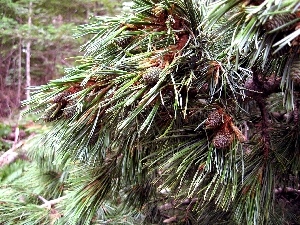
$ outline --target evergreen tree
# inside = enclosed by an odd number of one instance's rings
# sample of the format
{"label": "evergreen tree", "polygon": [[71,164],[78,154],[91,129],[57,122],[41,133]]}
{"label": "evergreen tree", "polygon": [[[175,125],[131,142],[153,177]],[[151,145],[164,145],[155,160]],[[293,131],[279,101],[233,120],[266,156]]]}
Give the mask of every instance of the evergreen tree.
{"label": "evergreen tree", "polygon": [[25,165],[21,177],[3,176],[0,198],[0,221],[4,224],[223,224],[299,224],[299,183],[300,151],[299,108],[300,60],[299,56],[300,12],[298,0],[232,0],[210,1],[176,0],[135,0],[132,14],[115,17],[95,17],[90,23],[79,27],[77,36],[91,35],[91,40],[81,47],[85,53],[73,68],[66,69],[66,75],[45,85],[33,88],[33,97],[26,103],[32,106],[27,112],[42,113],[41,119],[50,124],[46,134],[31,143],[29,156],[33,161]]}

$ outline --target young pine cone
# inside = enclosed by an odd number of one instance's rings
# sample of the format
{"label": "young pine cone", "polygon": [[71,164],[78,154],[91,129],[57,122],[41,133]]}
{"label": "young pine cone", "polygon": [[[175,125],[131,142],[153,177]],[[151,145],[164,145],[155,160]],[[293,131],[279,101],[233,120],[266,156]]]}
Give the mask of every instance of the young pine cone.
{"label": "young pine cone", "polygon": [[224,149],[230,146],[233,141],[234,137],[234,134],[228,131],[224,130],[220,130],[214,137],[212,141],[213,145],[217,148],[220,149]]}
{"label": "young pine cone", "polygon": [[68,119],[74,116],[77,111],[76,102],[77,101],[72,101],[68,103],[63,110],[63,115],[65,119]]}
{"label": "young pine cone", "polygon": [[153,86],[154,85],[159,81],[159,76],[162,71],[162,69],[158,67],[152,67],[148,69],[147,69],[145,73],[143,75],[143,79],[146,84],[149,85]]}
{"label": "young pine cone", "polygon": [[60,118],[62,115],[61,105],[57,103],[55,103],[55,104],[51,106],[51,107],[46,110],[42,118],[45,122],[51,122]]}
{"label": "young pine cone", "polygon": [[206,120],[206,129],[214,129],[218,127],[222,124],[223,124],[223,115],[224,115],[223,111],[219,109],[220,110],[215,110],[209,113],[208,118]]}
{"label": "young pine cone", "polygon": [[57,95],[53,98],[53,102],[55,103],[59,103],[67,101],[68,96],[72,94],[72,93],[67,90],[66,90],[61,93]]}
{"label": "young pine cone", "polygon": [[68,101],[68,97],[73,94],[79,91],[81,88],[77,86],[73,86],[69,88],[70,89],[65,90],[54,97],[52,101],[55,103],[67,103]]}

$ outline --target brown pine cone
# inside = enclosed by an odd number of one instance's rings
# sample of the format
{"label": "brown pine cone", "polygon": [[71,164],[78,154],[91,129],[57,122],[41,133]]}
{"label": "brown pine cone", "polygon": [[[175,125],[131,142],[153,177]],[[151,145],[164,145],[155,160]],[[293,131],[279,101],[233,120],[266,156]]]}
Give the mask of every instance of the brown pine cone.
{"label": "brown pine cone", "polygon": [[224,114],[222,110],[220,109],[216,110],[215,110],[209,113],[208,118],[206,120],[206,129],[214,129],[218,127],[224,123],[223,118]]}
{"label": "brown pine cone", "polygon": [[77,111],[76,102],[77,101],[72,100],[74,101],[71,101],[67,104],[63,110],[63,115],[65,119],[68,119],[74,116]]}
{"label": "brown pine cone", "polygon": [[[279,14],[275,15],[269,19],[267,21],[264,25],[264,28],[268,31],[274,30],[275,29],[295,19],[296,19],[296,15],[291,13],[287,14]],[[290,25],[286,27],[281,31],[285,31],[290,29],[292,25]]]}
{"label": "brown pine cone", "polygon": [[217,148],[220,149],[224,149],[230,146],[233,141],[234,137],[234,134],[231,132],[227,130],[221,129],[223,130],[218,131],[216,135],[214,137],[212,141],[213,145]]}

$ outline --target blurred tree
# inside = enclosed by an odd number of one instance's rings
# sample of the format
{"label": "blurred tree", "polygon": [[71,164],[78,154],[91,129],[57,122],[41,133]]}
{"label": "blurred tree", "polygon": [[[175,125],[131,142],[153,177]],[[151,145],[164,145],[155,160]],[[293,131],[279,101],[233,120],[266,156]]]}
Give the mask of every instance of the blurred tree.
{"label": "blurred tree", "polygon": [[[61,1],[53,0],[49,1],[37,0],[18,0],[14,1],[8,0],[1,0],[0,5],[0,78],[0,117],[5,118],[11,116],[14,110],[18,108],[20,104],[20,98],[25,100],[25,89],[30,83],[30,79],[32,76],[32,85],[40,85],[46,83],[47,81],[61,76],[64,66],[70,66],[75,60],[69,58],[78,52],[79,46],[83,43],[83,39],[80,40],[72,38],[73,32],[77,25],[88,21],[89,17],[96,15],[101,15],[109,13],[118,12],[117,8],[121,3],[117,1],[104,2],[99,0],[91,1],[82,0],[72,1]],[[22,52],[18,51],[21,47]]]}
{"label": "blurred tree", "polygon": [[[32,107],[26,112],[42,113],[41,119],[50,124],[41,139],[31,141],[29,156],[31,160],[19,176],[3,175],[0,199],[0,221],[5,224],[209,224],[299,224],[299,202],[300,132],[299,128],[300,40],[300,12],[298,0],[276,1],[227,0],[213,1],[173,0],[158,1],[134,0],[133,13],[112,17],[96,17],[88,24],[79,26],[77,36],[89,35],[90,39],[81,47],[85,54],[77,59],[76,66],[66,69],[66,75],[39,87],[32,88],[32,99],[23,103]],[[9,164],[5,170],[16,171]]]}

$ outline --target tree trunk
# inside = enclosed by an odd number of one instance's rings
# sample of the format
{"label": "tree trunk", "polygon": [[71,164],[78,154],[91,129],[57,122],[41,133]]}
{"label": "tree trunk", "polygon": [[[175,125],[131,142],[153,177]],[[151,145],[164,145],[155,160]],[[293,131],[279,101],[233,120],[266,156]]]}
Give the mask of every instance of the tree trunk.
{"label": "tree trunk", "polygon": [[26,46],[26,99],[28,100],[30,97],[30,90],[28,89],[31,85],[30,67],[30,60],[31,48],[30,31],[31,26],[32,22],[31,13],[32,15],[32,2],[30,2],[29,5],[28,22],[29,31],[28,32],[29,35],[28,40]]}
{"label": "tree trunk", "polygon": [[22,59],[22,41],[20,38],[19,42],[18,55],[18,82],[17,93],[17,97],[16,101],[19,106],[21,99],[21,92],[22,76],[22,67],[21,63]]}

